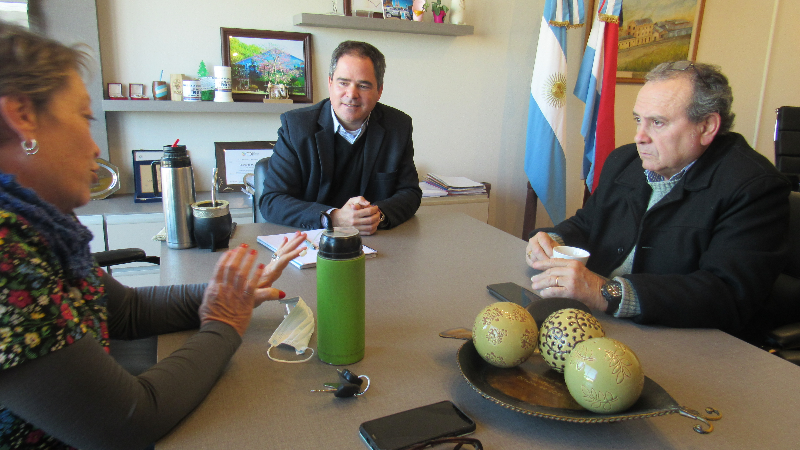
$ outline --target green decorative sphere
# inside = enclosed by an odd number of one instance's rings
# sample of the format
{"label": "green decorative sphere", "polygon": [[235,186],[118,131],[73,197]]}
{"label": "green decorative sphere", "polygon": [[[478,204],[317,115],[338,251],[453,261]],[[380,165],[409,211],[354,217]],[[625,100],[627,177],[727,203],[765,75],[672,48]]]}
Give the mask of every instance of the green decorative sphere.
{"label": "green decorative sphere", "polygon": [[508,302],[497,302],[486,307],[478,314],[473,326],[473,342],[477,351],[484,360],[497,367],[506,368],[514,367],[526,361],[536,348],[538,333],[538,327],[530,313],[524,308],[517,304]]}
{"label": "green decorative sphere", "polygon": [[577,344],[570,354],[564,372],[565,382],[572,397],[583,407],[593,412],[609,414],[624,411],[633,405],[641,394],[644,383],[644,373],[636,355],[628,346],[612,338],[603,337],[590,339]]}
{"label": "green decorative sphere", "polygon": [[577,344],[588,339],[605,336],[603,328],[594,316],[584,311],[572,308],[556,311],[546,318],[540,329],[539,348],[543,358],[556,372],[563,373],[565,364],[570,353]]}

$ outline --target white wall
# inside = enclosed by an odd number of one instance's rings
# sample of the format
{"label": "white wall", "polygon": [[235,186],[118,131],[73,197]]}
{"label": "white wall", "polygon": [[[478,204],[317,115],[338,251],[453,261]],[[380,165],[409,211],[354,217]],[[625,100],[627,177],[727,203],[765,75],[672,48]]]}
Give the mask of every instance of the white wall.
{"label": "white wall", "polygon": [[[428,172],[462,176],[493,183],[490,223],[513,234],[520,234],[524,207],[526,178],[522,169],[530,80],[538,30],[544,2],[527,0],[467,1],[467,22],[476,26],[473,36],[452,37],[292,26],[292,16],[300,12],[323,13],[330,9],[329,0],[260,1],[252,0],[223,3],[206,0],[156,1],[107,0],[98,4],[104,82],[152,83],[163,68],[166,79],[169,73],[195,74],[201,58],[209,66],[221,64],[219,27],[227,27],[312,33],[314,101],[327,98],[327,68],[331,52],[339,42],[348,39],[365,40],[377,46],[386,56],[388,65],[382,102],[403,110],[413,117],[417,168],[422,178]],[[108,113],[110,159],[124,171],[123,180],[130,180],[130,151],[142,148],[159,148],[179,138],[191,150],[199,190],[208,189],[216,141],[275,140],[279,124],[278,115],[127,113]],[[583,29],[570,31],[570,58],[576,71],[582,49]],[[571,95],[569,106],[576,111],[583,105]],[[579,130],[580,116],[575,114],[569,129]],[[163,10],[164,23],[153,20]],[[131,193],[130,183],[122,188]]]}
{"label": "white wall", "polygon": [[[166,80],[171,72],[195,75],[201,58],[209,66],[221,64],[219,27],[312,33],[314,101],[327,98],[327,70],[330,54],[337,44],[345,39],[367,40],[385,53],[388,65],[382,102],[407,112],[413,118],[417,168],[422,178],[427,172],[463,176],[493,183],[489,223],[517,236],[521,232],[527,181],[523,169],[525,132],[531,75],[544,0],[467,0],[466,21],[476,28],[473,36],[453,37],[292,26],[292,17],[299,13],[324,13],[330,10],[330,0],[241,0],[226,2],[203,0],[106,0],[97,2],[104,82],[141,83],[148,85],[163,71]],[[722,65],[734,86],[737,129],[751,141],[760,112],[759,144],[763,153],[772,155],[761,138],[769,134],[770,110],[775,103],[800,105],[796,86],[790,80],[799,70],[794,48],[800,33],[792,24],[800,17],[797,0],[707,0],[698,59]],[[123,170],[124,191],[132,192],[131,149],[159,148],[179,138],[191,150],[199,190],[207,190],[214,161],[214,141],[276,140],[279,124],[278,115],[225,114],[108,113],[110,159]],[[568,97],[567,169],[568,173],[568,216],[580,206],[584,190],[580,176],[583,141],[580,132],[583,104],[572,95]],[[640,85],[617,85],[617,145],[632,141],[633,127],[630,112]],[[568,57],[570,68],[568,83],[573,87],[583,48],[584,29],[569,31]],[[766,53],[772,28],[773,5],[780,6],[771,58]],[[769,84],[762,109],[758,109],[762,76],[767,62]],[[538,225],[547,224],[547,216],[540,207]]]}

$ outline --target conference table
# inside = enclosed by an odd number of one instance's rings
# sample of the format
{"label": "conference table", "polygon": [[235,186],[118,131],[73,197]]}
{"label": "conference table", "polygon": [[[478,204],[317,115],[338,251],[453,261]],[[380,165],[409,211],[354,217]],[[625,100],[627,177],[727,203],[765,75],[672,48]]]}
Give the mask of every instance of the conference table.
{"label": "conference table", "polygon": [[[455,356],[464,341],[440,338],[439,331],[460,327],[470,328],[477,314],[495,299],[487,292],[486,285],[511,281],[526,287],[535,272],[524,263],[525,241],[460,213],[421,212],[401,226],[364,237],[362,242],[378,251],[378,257],[366,260],[366,353],[364,359],[346,368],[370,378],[370,387],[363,396],[340,399],[331,394],[310,392],[338,379],[337,367],[322,362],[315,356],[306,363],[285,364],[267,358],[268,340],[285,315],[284,305],[272,301],[257,308],[242,343],[229,366],[203,403],[155,446],[159,449],[296,449],[301,448],[366,449],[357,430],[364,421],[443,400],[451,400],[478,424],[473,437],[480,439],[486,449],[542,448],[547,449],[714,449],[795,448],[799,445],[800,368],[720,331],[711,329],[678,329],[640,325],[595,312],[607,335],[627,344],[638,356],[646,374],[683,406],[701,411],[710,406],[722,413],[710,434],[699,434],[692,429],[701,422],[675,414],[609,423],[572,423],[527,415],[504,407],[479,395],[463,377]],[[161,284],[206,282],[222,252],[196,249],[172,250],[164,246],[161,259]],[[289,265],[275,285],[290,297],[299,296],[315,311],[317,286],[315,269],[298,269]],[[271,224],[248,224],[237,227],[230,246],[246,243],[259,251],[258,261],[268,262],[272,252],[257,243],[256,236],[292,232],[292,228]],[[188,331],[159,337],[158,357],[166,357],[191,335]],[[273,357],[297,358],[292,350],[273,349]],[[309,346],[316,348],[316,333]]]}

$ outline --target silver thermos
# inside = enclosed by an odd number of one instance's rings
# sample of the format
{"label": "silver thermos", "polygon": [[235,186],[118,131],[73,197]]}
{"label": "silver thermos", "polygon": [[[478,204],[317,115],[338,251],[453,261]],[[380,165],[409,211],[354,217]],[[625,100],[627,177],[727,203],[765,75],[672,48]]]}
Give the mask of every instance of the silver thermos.
{"label": "silver thermos", "polygon": [[195,246],[193,230],[193,215],[191,206],[195,201],[195,190],[192,165],[185,146],[175,144],[171,146],[164,146],[164,152],[160,164],[160,168],[162,191],[162,200],[166,226],[166,240],[169,248],[178,249],[190,248]]}

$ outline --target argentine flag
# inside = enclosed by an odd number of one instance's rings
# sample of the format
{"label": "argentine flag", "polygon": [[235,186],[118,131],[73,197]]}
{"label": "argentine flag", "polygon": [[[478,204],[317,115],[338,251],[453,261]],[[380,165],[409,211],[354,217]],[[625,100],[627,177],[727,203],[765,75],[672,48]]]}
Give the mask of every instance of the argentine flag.
{"label": "argentine flag", "polygon": [[566,119],[567,84],[566,31],[568,27],[579,26],[583,23],[584,11],[583,0],[546,0],[543,17],[540,26],[538,42],[532,77],[526,141],[526,151],[524,168],[531,185],[544,206],[553,223],[557,224],[566,218],[566,161],[564,152]]}
{"label": "argentine flag", "polygon": [[622,0],[600,0],[600,6],[595,14],[593,24],[579,71],[574,93],[585,105],[583,121],[581,131],[585,141],[583,165],[583,177],[589,190],[593,192],[598,183],[601,170],[607,156],[614,148],[614,104],[617,62],[619,21],[622,8]]}

